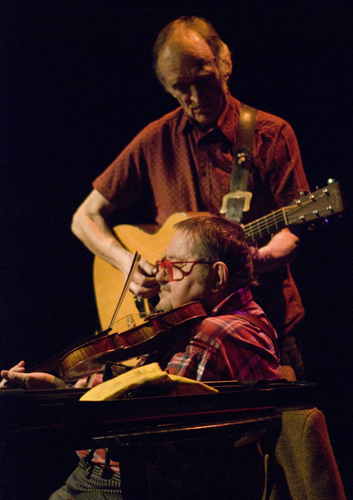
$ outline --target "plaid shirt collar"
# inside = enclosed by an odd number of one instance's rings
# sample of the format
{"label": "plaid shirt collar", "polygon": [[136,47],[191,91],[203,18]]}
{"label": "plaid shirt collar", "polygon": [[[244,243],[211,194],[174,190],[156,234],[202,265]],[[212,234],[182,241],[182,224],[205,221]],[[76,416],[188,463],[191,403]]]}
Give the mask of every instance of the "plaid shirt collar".
{"label": "plaid shirt collar", "polygon": [[240,310],[252,301],[252,295],[249,288],[245,286],[245,288],[240,289],[230,295],[215,307],[211,312],[210,316],[219,316],[229,312],[232,312]]}

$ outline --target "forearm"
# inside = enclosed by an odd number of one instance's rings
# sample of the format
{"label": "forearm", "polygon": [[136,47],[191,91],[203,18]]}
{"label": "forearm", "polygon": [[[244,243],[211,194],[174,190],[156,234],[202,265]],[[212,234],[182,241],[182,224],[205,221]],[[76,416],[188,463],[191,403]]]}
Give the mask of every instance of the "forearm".
{"label": "forearm", "polygon": [[3,378],[0,384],[0,389],[5,386],[12,388],[15,387],[22,387],[28,389],[57,389],[78,388],[90,388],[101,383],[102,381],[102,374],[98,373],[91,376],[80,379],[73,385],[69,384],[63,380],[48,373],[40,372],[25,373],[25,362],[21,361],[9,370],[1,370],[0,374]]}
{"label": "forearm", "polygon": [[109,226],[102,215],[90,215],[79,209],[74,215],[71,230],[93,254],[103,259],[113,266],[121,270],[129,266],[130,261],[129,258],[130,252],[124,249],[116,237],[113,231]]}
{"label": "forearm", "polygon": [[285,265],[294,261],[296,256],[299,244],[299,236],[287,228],[284,228],[272,238],[268,244],[258,249],[254,249],[253,258],[255,272],[260,273],[273,271]]}
{"label": "forearm", "polygon": [[[131,251],[126,250],[118,240],[107,221],[116,208],[97,191],[93,190],[87,198],[78,209],[74,215],[71,228],[73,232],[84,244],[89,250],[97,256],[103,259],[111,265],[118,269],[127,277],[133,261],[133,255]],[[154,276],[154,266],[141,258],[138,268],[133,277],[133,281],[130,284],[130,290],[138,296],[149,298],[155,295],[159,292],[159,287]]]}
{"label": "forearm", "polygon": [[5,385],[11,388],[15,387],[20,387],[28,389],[64,389],[67,387],[67,383],[60,379],[50,374],[37,372],[29,373],[25,373],[17,371],[15,366],[14,369],[8,370],[1,370],[1,375],[4,383],[1,384],[1,387],[6,386]]}

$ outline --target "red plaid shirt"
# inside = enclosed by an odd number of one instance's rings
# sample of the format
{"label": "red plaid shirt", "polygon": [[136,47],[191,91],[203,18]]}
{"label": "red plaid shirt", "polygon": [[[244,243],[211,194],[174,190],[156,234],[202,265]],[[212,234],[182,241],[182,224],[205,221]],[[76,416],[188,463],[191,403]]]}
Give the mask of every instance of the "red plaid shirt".
{"label": "red plaid shirt", "polygon": [[169,373],[200,381],[229,380],[274,379],[279,378],[279,363],[272,340],[256,326],[245,319],[233,316],[237,313],[247,313],[257,317],[269,325],[269,322],[261,308],[253,301],[250,290],[245,288],[232,294],[215,308],[210,315],[200,325],[195,335],[184,352],[175,354],[168,364],[167,369]]}

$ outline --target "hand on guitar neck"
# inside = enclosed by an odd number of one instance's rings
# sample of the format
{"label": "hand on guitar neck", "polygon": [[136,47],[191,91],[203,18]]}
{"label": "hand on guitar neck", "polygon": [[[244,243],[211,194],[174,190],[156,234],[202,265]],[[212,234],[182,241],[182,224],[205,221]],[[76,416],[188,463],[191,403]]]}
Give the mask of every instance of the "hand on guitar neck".
{"label": "hand on guitar neck", "polygon": [[294,261],[296,257],[299,245],[299,229],[295,226],[290,228],[286,227],[284,228],[272,237],[268,244],[260,248],[257,247],[257,245],[252,247],[253,252],[252,255],[254,267],[256,273],[264,273],[273,271],[286,264]]}

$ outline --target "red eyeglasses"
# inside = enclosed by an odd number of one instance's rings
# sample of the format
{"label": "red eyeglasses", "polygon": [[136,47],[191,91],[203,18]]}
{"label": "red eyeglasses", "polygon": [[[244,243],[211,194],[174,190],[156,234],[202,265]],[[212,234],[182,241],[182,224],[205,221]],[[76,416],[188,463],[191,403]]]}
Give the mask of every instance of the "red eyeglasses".
{"label": "red eyeglasses", "polygon": [[210,264],[214,263],[200,260],[196,261],[171,261],[168,259],[164,259],[161,261],[156,261],[155,266],[157,273],[162,269],[164,270],[166,277],[168,281],[181,281],[184,277],[192,272],[193,265],[189,271],[185,271],[177,265],[188,264]]}

